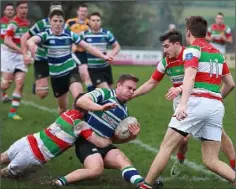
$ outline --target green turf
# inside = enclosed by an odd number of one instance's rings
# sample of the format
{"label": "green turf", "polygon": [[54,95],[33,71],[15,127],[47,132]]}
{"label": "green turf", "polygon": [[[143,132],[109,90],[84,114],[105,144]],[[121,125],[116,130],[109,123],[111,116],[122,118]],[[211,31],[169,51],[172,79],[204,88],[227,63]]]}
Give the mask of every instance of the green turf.
{"label": "green turf", "polygon": [[[154,91],[147,95],[134,100],[129,103],[129,110],[130,114],[138,118],[141,124],[141,133],[138,139],[154,148],[158,148],[162,140],[172,113],[172,103],[165,100],[164,95],[167,91],[170,83],[167,77]],[[7,116],[7,112],[9,108],[9,104],[3,104],[0,109],[1,127],[1,151],[6,150],[14,141],[27,134],[39,131],[47,126],[54,121],[56,117],[56,113],[49,113],[30,106],[22,105],[19,110],[19,114],[23,116],[24,120],[20,121],[16,121],[8,120]],[[82,166],[77,159],[72,149],[50,162],[43,168],[29,176],[18,180],[6,179],[1,179],[1,187],[5,189],[28,188],[26,189],[37,188],[53,188],[44,182],[48,180],[61,176]],[[203,188],[216,189],[228,189],[233,188],[230,183],[224,182],[217,178],[194,170],[186,166],[183,169],[182,179],[180,180],[177,178],[165,181],[165,188],[198,189]],[[113,170],[105,170],[104,175],[96,180],[82,182],[64,187],[70,189],[74,188],[93,189],[122,189],[135,188],[131,185],[123,181],[119,171]],[[127,155],[132,161],[135,167],[139,169],[142,175],[146,175],[147,172],[155,155],[155,153],[146,150],[138,145],[129,143],[129,144],[118,145]],[[39,105],[54,109],[56,108],[56,103],[51,91],[48,97],[44,100],[40,100],[31,94],[31,86],[33,79],[31,68],[27,76],[24,93],[24,100],[33,102]],[[140,77],[140,84],[149,79],[154,67],[115,66],[113,70],[114,72],[114,78],[116,78],[122,73],[133,73]],[[224,122],[225,124],[225,129],[231,137],[235,136],[234,121],[234,97],[232,93],[225,101],[226,110]],[[201,164],[200,142],[190,139],[189,152],[187,156],[188,160]],[[167,168],[162,175],[164,177],[169,177],[170,169],[173,161],[170,161]],[[209,179],[206,181],[188,181],[193,177],[199,177]],[[227,161],[221,153],[220,158]]]}

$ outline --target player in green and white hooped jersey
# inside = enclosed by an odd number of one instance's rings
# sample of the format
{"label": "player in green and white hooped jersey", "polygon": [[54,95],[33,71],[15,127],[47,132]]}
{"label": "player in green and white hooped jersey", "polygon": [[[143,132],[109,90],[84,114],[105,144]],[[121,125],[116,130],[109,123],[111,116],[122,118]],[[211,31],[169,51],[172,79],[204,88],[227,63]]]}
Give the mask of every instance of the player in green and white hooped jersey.
{"label": "player in green and white hooped jersey", "polygon": [[[76,109],[68,110],[60,115],[50,126],[43,130],[37,133],[29,135],[20,139],[13,144],[7,151],[1,154],[1,164],[9,163],[7,167],[1,170],[1,177],[14,176],[18,176],[26,171],[30,169],[42,167],[46,163],[50,160],[58,156],[73,146],[76,140],[79,136],[83,137],[87,140],[99,147],[105,147],[111,144],[111,140],[101,137],[94,133],[90,128],[86,122],[82,121],[86,111],[83,110],[74,106]],[[101,107],[105,110],[106,109],[113,108],[113,106],[105,105]],[[79,95],[77,99],[80,97]]]}
{"label": "player in green and white hooped jersey", "polygon": [[[4,38],[6,34],[7,26],[10,20],[11,19],[12,19],[15,13],[13,4],[11,3],[7,3],[4,7],[4,12],[3,10],[4,16],[0,18],[0,22],[1,26],[0,31],[1,29],[0,45],[1,43],[1,66],[5,60],[6,62],[7,56],[6,58],[5,52],[7,48],[4,44]],[[1,89],[1,100],[3,103],[10,102],[11,100],[6,93],[7,89]],[[8,83],[12,81],[5,80],[3,76],[1,79],[1,85],[5,85],[3,84]],[[0,74],[3,75],[3,73]]]}
{"label": "player in green and white hooped jersey", "polygon": [[[88,93],[75,102],[77,106],[90,111],[85,117],[85,120],[96,133],[107,138],[110,138],[114,136],[114,130],[120,122],[128,116],[126,104],[132,97],[137,84],[138,80],[135,76],[128,74],[122,74],[118,80],[116,89],[98,88],[95,90]],[[75,145],[76,149],[76,154],[79,159],[84,165],[84,169],[79,169],[55,181],[55,185],[65,185],[73,182],[90,179],[94,179],[103,174],[104,167],[114,169],[120,170],[123,178],[129,182],[136,185],[143,181],[143,179],[137,170],[123,153],[113,145],[110,145],[104,148],[97,148],[92,144],[79,138]],[[113,143],[122,143],[134,140],[141,129],[136,125],[134,125],[129,128],[133,136],[126,140],[113,140]],[[103,106],[112,104],[117,105],[112,109],[103,111]]]}
{"label": "player in green and white hooped jersey", "polygon": [[[221,146],[222,124],[224,113],[224,106],[222,102],[222,98],[232,91],[235,85],[234,81],[231,75],[223,55],[205,40],[207,29],[207,22],[202,16],[192,16],[186,19],[186,42],[192,46],[185,49],[183,54],[185,73],[184,72],[183,90],[180,103],[171,120],[167,131],[158,153],[150,168],[145,180],[144,184],[140,186],[140,189],[151,189],[156,177],[160,176],[166,167],[171,156],[176,147],[180,144],[184,137],[190,134],[199,139],[200,139],[202,148],[202,159],[207,168],[229,181],[235,184],[235,171],[230,168],[227,164],[219,160],[218,156]],[[220,90],[221,82],[223,82],[223,86]]]}
{"label": "player in green and white hooped jersey", "polygon": [[[35,93],[40,99],[44,99],[48,94],[48,92],[49,86],[48,88],[49,69],[48,60],[46,56],[46,52],[42,45],[39,44],[38,47],[34,60],[33,66],[34,68],[34,77],[35,79],[32,90],[34,95]],[[45,30],[50,28],[49,16],[45,18],[40,20],[35,23],[29,30],[29,31],[22,36],[21,41],[22,49],[24,57],[24,63],[29,66],[32,62],[32,58],[28,53],[27,40],[31,37],[36,35],[41,32],[44,32]],[[49,13],[50,13],[55,10],[62,10],[62,6],[58,4],[53,3],[50,7],[50,9]]]}
{"label": "player in green and white hooped jersey", "polygon": [[68,30],[64,30],[64,12],[60,10],[56,10],[51,12],[49,16],[50,20],[50,28],[44,32],[40,33],[36,36],[34,36],[27,41],[29,48],[34,57],[37,50],[37,44],[41,43],[46,50],[46,54],[48,59],[49,65],[49,69],[54,96],[55,96],[57,100],[59,115],[67,109],[67,104],[68,92],[69,90],[74,98],[83,90],[80,81],[79,73],[73,58],[72,57],[72,44],[74,43],[88,50],[92,54],[105,60],[111,61],[112,59],[105,55],[100,51],[96,48],[83,41],[78,35]]}
{"label": "player in green and white hooped jersey", "polygon": [[[173,85],[168,91],[166,95],[166,100],[173,100],[173,108],[175,112],[180,100],[180,94],[182,90],[182,84],[184,76],[184,66],[183,55],[184,47],[180,44],[182,44],[182,36],[180,32],[174,31],[176,32],[172,32],[166,33],[159,37],[160,40],[163,44],[164,52],[166,57],[161,60],[158,64],[156,69],[149,80],[137,89],[134,94],[134,98],[135,97],[145,94],[149,92],[154,88],[158,86],[165,74],[170,78]],[[181,168],[183,164],[186,157],[186,153],[188,149],[188,140],[189,136],[187,136],[179,146],[176,154],[177,160],[174,164],[171,170],[171,176],[176,176],[180,174]],[[233,144],[231,140],[223,129],[222,138],[222,150],[225,154],[229,161],[232,168],[235,169],[235,153]]]}

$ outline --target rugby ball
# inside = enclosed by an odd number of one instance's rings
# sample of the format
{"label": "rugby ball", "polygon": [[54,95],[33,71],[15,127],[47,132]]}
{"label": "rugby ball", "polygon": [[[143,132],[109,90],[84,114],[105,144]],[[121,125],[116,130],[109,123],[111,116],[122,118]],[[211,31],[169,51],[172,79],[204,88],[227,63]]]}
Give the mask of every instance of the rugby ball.
{"label": "rugby ball", "polygon": [[115,133],[114,134],[117,139],[119,139],[123,140],[128,139],[131,135],[131,134],[129,130],[129,125],[131,124],[135,124],[139,125],[139,124],[138,120],[134,117],[128,117],[126,118],[120,122],[120,123],[115,130]]}

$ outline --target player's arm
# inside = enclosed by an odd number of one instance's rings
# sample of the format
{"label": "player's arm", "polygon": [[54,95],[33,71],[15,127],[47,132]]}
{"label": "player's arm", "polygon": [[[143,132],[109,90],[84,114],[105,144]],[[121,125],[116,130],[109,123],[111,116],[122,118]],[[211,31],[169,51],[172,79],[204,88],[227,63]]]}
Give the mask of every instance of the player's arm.
{"label": "player's arm", "polygon": [[109,109],[111,109],[117,106],[117,104],[115,103],[109,103],[102,105],[98,104],[98,102],[103,100],[105,95],[104,94],[104,90],[106,93],[106,89],[97,89],[93,91],[86,94],[81,97],[76,101],[75,105],[87,111],[105,111]]}
{"label": "player's arm", "polygon": [[27,65],[31,63],[31,58],[28,54],[28,48],[27,41],[31,36],[29,32],[26,32],[21,38],[21,47],[24,60],[24,63]]}
{"label": "player's arm", "polygon": [[159,62],[156,69],[153,73],[150,79],[142,85],[136,90],[135,91],[133,97],[134,98],[145,94],[149,92],[155,88],[163,78],[165,74],[165,65],[164,67],[163,63],[165,60],[165,58],[163,58],[162,61]]}
{"label": "player's arm", "polygon": [[15,51],[20,54],[22,53],[22,51],[20,47],[16,45],[16,43],[12,40],[18,27],[18,25],[14,22],[10,22],[7,28],[6,34],[4,40],[4,44]]}
{"label": "player's arm", "polygon": [[208,30],[206,36],[206,40],[210,41],[214,40],[213,39],[211,35],[211,27],[212,26],[208,27]]}
{"label": "player's arm", "polygon": [[223,40],[228,43],[232,43],[231,44],[233,43],[233,39],[231,31],[231,28],[229,27],[228,26],[225,32],[225,36],[223,36]]}
{"label": "player's arm", "polygon": [[112,50],[107,53],[107,56],[109,56],[113,57],[117,55],[121,49],[121,48],[118,42],[117,41],[113,43],[112,46]]}
{"label": "player's arm", "polygon": [[27,39],[27,44],[30,51],[33,57],[34,57],[37,50],[37,44],[41,43],[42,39],[41,37],[37,35],[38,36],[35,36],[31,37],[28,41]]}
{"label": "player's arm", "polygon": [[235,83],[233,78],[226,63],[226,61],[223,65],[222,80],[223,84],[221,88],[221,92],[222,98],[225,98],[235,87]]}

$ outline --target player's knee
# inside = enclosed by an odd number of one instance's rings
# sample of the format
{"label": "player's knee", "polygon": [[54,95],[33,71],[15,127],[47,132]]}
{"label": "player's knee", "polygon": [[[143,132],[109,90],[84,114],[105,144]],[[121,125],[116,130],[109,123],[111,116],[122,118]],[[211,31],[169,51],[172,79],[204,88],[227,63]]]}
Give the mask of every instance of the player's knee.
{"label": "player's knee", "polygon": [[36,90],[36,94],[40,99],[44,99],[48,94],[48,86],[44,86],[46,87],[37,87]]}
{"label": "player's knee", "polygon": [[104,168],[100,166],[96,167],[95,167],[91,169],[91,171],[92,175],[91,175],[94,179],[96,176],[96,178],[102,175],[104,171]]}
{"label": "player's knee", "polygon": [[68,108],[58,107],[58,114],[60,115],[66,111],[67,109]]}
{"label": "player's knee", "polygon": [[3,78],[1,80],[1,89],[4,90],[8,89],[10,86],[12,82],[12,80],[7,80]]}
{"label": "player's knee", "polygon": [[203,163],[208,169],[213,170],[215,167],[216,162],[218,159],[216,156],[215,158],[211,156],[212,157],[204,156],[202,159]]}

